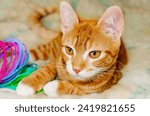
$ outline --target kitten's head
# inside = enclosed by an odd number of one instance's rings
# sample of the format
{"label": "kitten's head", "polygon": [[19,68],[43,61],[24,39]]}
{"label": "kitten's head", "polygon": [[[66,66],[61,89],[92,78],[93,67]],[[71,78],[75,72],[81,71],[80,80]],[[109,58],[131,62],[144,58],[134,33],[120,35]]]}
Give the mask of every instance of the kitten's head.
{"label": "kitten's head", "polygon": [[123,30],[124,24],[123,16],[122,12],[120,8],[116,6],[111,7],[108,9],[106,11],[99,21],[89,20],[79,20],[77,16],[69,4],[65,2],[62,2],[60,6],[61,22],[62,22],[61,27],[63,33],[62,44],[63,58],[65,59],[66,65],[66,69],[69,74],[75,78],[82,79],[82,80],[91,78],[97,74],[107,70],[116,62],[116,60],[120,47],[121,39],[120,41],[121,34]]}

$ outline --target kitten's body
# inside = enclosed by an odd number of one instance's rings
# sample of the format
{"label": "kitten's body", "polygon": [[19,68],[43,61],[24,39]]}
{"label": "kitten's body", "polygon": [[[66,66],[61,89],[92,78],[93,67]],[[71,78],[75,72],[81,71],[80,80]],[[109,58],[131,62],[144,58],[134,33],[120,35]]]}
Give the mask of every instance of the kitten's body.
{"label": "kitten's body", "polygon": [[[97,28],[98,21],[92,20],[80,20],[78,24],[74,24],[70,31],[67,30],[66,25],[62,27],[64,32],[50,42],[44,45],[42,45],[30,51],[33,58],[36,60],[40,59],[45,60],[50,58],[50,62],[45,66],[41,67],[36,71],[28,77],[22,80],[17,89],[18,94],[25,95],[29,95],[41,89],[48,82],[49,82],[44,88],[46,95],[67,94],[74,94],[81,95],[90,93],[101,92],[109,88],[113,85],[116,84],[121,77],[121,73],[120,71],[127,62],[127,56],[126,51],[124,45],[121,40],[115,41],[117,40],[110,39],[110,36],[106,37],[100,30],[103,30],[102,26]],[[88,58],[90,57],[86,55],[90,49],[95,50],[102,50],[101,55],[102,57],[97,60]],[[74,53],[73,56],[69,55],[65,52],[66,46],[72,48]],[[74,68],[75,67],[80,70],[76,74]],[[63,6],[68,8],[70,6],[64,6],[67,4],[63,2]],[[23,87],[28,92],[23,92]],[[58,80],[54,80],[57,76]],[[74,22],[75,20],[70,21]],[[62,21],[63,23],[63,18]]]}

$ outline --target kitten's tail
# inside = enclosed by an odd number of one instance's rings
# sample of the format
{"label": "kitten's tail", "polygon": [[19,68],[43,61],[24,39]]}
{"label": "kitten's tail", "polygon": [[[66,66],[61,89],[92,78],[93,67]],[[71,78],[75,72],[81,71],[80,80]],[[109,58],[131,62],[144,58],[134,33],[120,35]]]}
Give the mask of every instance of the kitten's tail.
{"label": "kitten's tail", "polygon": [[47,15],[56,13],[57,9],[53,7],[43,7],[45,8],[40,8],[35,11],[35,12],[30,15],[32,16],[29,16],[29,26],[32,30],[36,30],[38,34],[41,34],[39,35],[43,37],[41,38],[45,38],[47,39],[51,38],[55,38],[55,36],[58,36],[59,32],[53,31],[55,30],[46,29],[43,25],[41,21],[43,17],[47,16]]}

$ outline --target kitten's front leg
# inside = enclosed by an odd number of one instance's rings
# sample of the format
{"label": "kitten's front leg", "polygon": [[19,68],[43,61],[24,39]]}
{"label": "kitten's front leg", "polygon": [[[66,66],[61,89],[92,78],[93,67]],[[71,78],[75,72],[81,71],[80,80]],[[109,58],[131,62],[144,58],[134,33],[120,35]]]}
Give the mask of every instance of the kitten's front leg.
{"label": "kitten's front leg", "polygon": [[47,64],[47,65],[40,68],[34,72],[26,78],[23,79],[18,85],[16,91],[19,95],[26,96],[34,94],[35,92],[43,88],[44,85],[49,81],[53,80],[56,76],[56,67],[54,63],[51,63]]}
{"label": "kitten's front leg", "polygon": [[71,83],[68,81],[55,80],[50,82],[49,82],[44,86],[44,90],[45,94],[49,96],[54,97],[58,95],[69,94],[77,95],[81,95],[88,94],[86,92],[75,86]]}

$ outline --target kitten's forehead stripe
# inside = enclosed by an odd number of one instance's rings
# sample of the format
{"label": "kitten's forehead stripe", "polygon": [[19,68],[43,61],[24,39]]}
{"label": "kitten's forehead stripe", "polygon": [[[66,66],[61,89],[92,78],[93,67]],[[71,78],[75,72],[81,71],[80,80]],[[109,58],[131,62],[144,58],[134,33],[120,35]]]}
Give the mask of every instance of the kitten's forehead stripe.
{"label": "kitten's forehead stripe", "polygon": [[75,46],[77,42],[77,38],[76,36],[73,40],[73,43],[72,41],[73,46]]}
{"label": "kitten's forehead stripe", "polygon": [[86,49],[87,43],[91,38],[92,30],[92,25],[90,25],[86,23],[85,24],[81,24],[79,28],[78,26],[76,29],[77,35],[76,34],[77,38],[76,47],[77,47],[81,46],[82,48],[83,50],[83,48]]}

